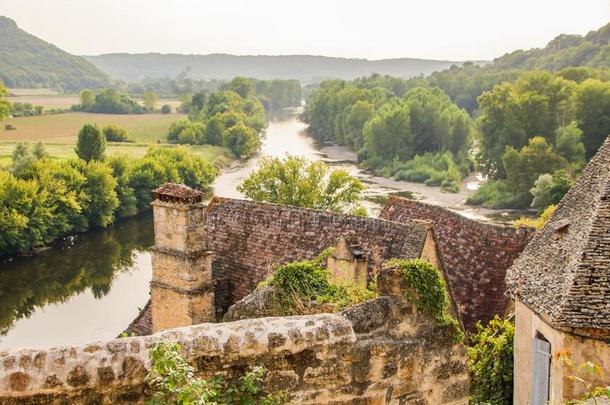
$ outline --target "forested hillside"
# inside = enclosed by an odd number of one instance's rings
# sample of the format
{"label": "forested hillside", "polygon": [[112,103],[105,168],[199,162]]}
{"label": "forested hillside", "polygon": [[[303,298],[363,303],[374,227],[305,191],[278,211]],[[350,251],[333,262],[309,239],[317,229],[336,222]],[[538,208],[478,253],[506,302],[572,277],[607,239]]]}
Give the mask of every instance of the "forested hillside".
{"label": "forested hillside", "polygon": [[8,88],[54,88],[69,91],[75,91],[85,87],[96,88],[106,86],[110,83],[110,78],[89,62],[78,56],[72,55],[18,28],[15,22],[9,18],[0,16],[0,78]]}
{"label": "forested hillside", "polygon": [[512,52],[494,60],[490,66],[500,69],[518,68],[523,69],[546,69],[555,71],[566,67],[575,66],[602,67],[610,67],[610,22],[596,31],[589,32],[586,36],[563,34],[559,35],[551,41],[542,49],[537,48],[525,51],[519,50]]}
{"label": "forested hillside", "polygon": [[412,77],[422,74],[426,75],[438,70],[446,69],[457,62],[407,58],[378,60],[354,59],[301,55],[267,56],[240,56],[224,54],[197,55],[164,54],[151,53],[147,54],[108,54],[84,57],[112,77],[128,82],[140,81],[147,78],[176,77],[182,74],[192,79],[221,80],[230,80],[236,76],[255,77],[259,79],[296,79],[305,84],[332,78],[351,79],[376,73],[387,74],[399,77]]}

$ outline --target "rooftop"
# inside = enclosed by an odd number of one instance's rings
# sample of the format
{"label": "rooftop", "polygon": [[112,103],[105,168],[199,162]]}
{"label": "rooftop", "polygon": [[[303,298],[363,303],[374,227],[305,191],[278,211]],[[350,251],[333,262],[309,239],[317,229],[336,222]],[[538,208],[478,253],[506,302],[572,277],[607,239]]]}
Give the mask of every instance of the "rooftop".
{"label": "rooftop", "polygon": [[545,226],[537,232],[522,254],[508,271],[506,280],[509,294],[523,303],[552,325],[561,329],[574,328],[586,335],[610,336],[610,268],[610,139],[609,137],[585,169],[572,189],[566,194]]}

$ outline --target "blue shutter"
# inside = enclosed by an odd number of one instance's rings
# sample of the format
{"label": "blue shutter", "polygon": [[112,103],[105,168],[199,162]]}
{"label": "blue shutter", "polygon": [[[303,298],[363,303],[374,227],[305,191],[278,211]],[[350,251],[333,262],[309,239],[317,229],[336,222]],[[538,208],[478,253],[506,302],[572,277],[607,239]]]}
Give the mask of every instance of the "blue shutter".
{"label": "blue shutter", "polygon": [[550,365],[551,357],[551,347],[550,343],[537,337],[535,337],[533,341],[532,372],[532,388],[531,405],[546,405],[549,400]]}

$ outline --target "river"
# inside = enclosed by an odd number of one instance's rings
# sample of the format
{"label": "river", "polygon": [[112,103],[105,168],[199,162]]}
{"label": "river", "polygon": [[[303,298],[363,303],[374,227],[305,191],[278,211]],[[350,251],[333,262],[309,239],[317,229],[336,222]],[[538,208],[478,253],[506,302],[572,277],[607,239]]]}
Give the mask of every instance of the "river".
{"label": "river", "polygon": [[[154,241],[151,214],[149,212],[102,230],[96,230],[69,238],[32,257],[21,257],[0,264],[0,348],[17,347],[48,347],[60,345],[79,344],[116,337],[128,326],[149,298],[149,285],[152,275],[150,249]],[[396,181],[370,175],[357,167],[354,154],[345,148],[336,146],[317,149],[312,139],[304,135],[305,125],[292,118],[270,122],[260,153],[256,157],[245,162],[236,162],[222,172],[214,182],[214,193],[220,196],[242,198],[236,187],[257,167],[258,159],[265,156],[283,157],[289,154],[302,156],[310,160],[320,159],[346,170],[362,179],[367,187],[365,191],[365,206],[372,215],[376,215],[389,193],[398,193],[448,207],[470,217],[489,220],[488,215],[497,212],[465,206],[465,201],[481,180],[473,176],[465,180],[460,193],[443,193],[437,188],[426,187],[422,184]]]}

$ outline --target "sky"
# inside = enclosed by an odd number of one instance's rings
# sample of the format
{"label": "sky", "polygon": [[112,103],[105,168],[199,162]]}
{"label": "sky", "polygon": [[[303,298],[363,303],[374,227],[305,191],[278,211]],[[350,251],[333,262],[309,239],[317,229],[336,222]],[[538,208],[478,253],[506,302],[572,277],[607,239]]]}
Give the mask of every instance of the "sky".
{"label": "sky", "polygon": [[610,0],[314,0],[297,1],[283,0],[0,0],[0,14],[14,19],[21,28],[73,54],[88,55],[116,52],[142,53],[149,52],[198,54],[225,53],[242,55],[263,54],[269,55],[307,54],[375,59],[406,57],[451,60],[490,60],[512,50],[542,47],[559,33],[585,34],[610,22]]}

